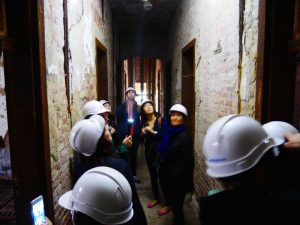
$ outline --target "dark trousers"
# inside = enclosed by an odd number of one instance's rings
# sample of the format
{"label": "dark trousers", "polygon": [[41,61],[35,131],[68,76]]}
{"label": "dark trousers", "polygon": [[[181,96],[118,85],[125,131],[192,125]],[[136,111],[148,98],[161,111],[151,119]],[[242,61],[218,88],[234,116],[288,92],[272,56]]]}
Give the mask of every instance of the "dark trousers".
{"label": "dark trousers", "polygon": [[183,207],[186,193],[188,192],[187,188],[185,186],[185,182],[184,182],[179,179],[170,176],[161,169],[159,171],[159,182],[163,192],[165,198],[165,202],[166,206],[170,206],[172,207],[173,217],[173,225],[184,225],[185,223],[184,215],[183,211]]}
{"label": "dark trousers", "polygon": [[139,145],[139,142],[137,141],[135,142],[133,142],[133,144],[131,148],[129,150],[129,163],[131,170],[133,176],[136,176],[137,160],[137,153]]}
{"label": "dark trousers", "polygon": [[158,176],[157,169],[154,164],[154,163],[156,160],[157,159],[156,146],[150,146],[146,144],[145,145],[145,158],[147,165],[150,177],[151,185],[154,197],[154,199],[159,200],[159,193]]}

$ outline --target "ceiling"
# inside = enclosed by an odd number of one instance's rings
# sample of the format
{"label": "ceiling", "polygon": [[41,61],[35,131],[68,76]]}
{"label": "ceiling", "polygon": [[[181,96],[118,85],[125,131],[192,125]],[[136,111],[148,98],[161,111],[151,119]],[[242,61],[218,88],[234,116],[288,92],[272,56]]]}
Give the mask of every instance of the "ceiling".
{"label": "ceiling", "polygon": [[148,0],[152,4],[152,8],[147,9],[147,0],[112,0],[108,0],[112,13],[113,21],[120,33],[121,32],[128,32],[132,33],[139,32],[159,32],[166,31],[172,19],[181,0]]}

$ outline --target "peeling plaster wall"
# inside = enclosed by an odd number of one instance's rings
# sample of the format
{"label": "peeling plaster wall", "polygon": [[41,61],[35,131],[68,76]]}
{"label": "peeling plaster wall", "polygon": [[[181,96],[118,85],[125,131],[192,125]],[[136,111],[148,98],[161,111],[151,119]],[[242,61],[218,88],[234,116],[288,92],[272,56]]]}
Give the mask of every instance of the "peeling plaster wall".
{"label": "peeling plaster wall", "polygon": [[[65,43],[63,16],[63,0],[48,0],[44,2],[45,22],[46,67],[47,71],[47,85],[49,120],[49,128],[51,155],[51,163],[53,187],[53,196],[55,207],[55,219],[58,224],[65,224],[69,217],[66,210],[57,205],[59,196],[71,188],[71,160],[73,155],[73,151],[70,147],[69,142],[69,133],[72,126],[76,122],[81,119],[81,110],[84,103],[88,100],[95,99],[97,95],[96,90],[95,41],[96,37],[107,49],[108,69],[108,80],[109,100],[113,99],[112,58],[112,36],[111,13],[107,2],[104,0],[104,17],[102,14],[101,1],[95,0],[77,0],[67,1],[68,21],[68,35],[69,47],[68,51],[69,61],[69,74],[70,96],[67,95],[66,83],[64,67],[64,54],[63,50]],[[70,101],[70,112],[68,111],[68,96]]]}
{"label": "peeling plaster wall", "polygon": [[[241,113],[253,116],[255,112],[255,91],[257,43],[258,17],[258,0],[253,1],[249,0],[242,1],[236,0],[187,0],[182,1],[172,21],[168,34],[167,60],[172,62],[172,81],[174,84],[172,87],[172,103],[181,102],[181,58],[182,50],[191,40],[196,39],[195,49],[196,53],[195,64],[195,88],[196,92],[195,97],[195,157],[196,161],[195,176],[195,187],[197,196],[204,194],[210,189],[219,186],[214,180],[208,179],[205,173],[205,167],[202,155],[202,142],[206,131],[210,124],[223,115],[234,113]],[[242,23],[244,25],[240,27],[240,19]],[[240,11],[240,6],[245,9]]]}
{"label": "peeling plaster wall", "polygon": [[96,51],[96,46],[95,39],[99,40],[104,45],[107,50],[108,68],[108,80],[109,100],[113,102],[114,93],[113,92],[113,78],[112,45],[112,26],[110,10],[106,2],[105,1],[104,20],[102,19],[101,6],[100,1],[92,0],[75,0],[69,2],[68,9],[69,27],[68,25],[69,35],[70,78],[71,94],[72,103],[71,101],[74,122],[80,115],[81,109],[83,105],[87,100],[96,99],[97,95],[96,90],[96,67],[95,63]]}

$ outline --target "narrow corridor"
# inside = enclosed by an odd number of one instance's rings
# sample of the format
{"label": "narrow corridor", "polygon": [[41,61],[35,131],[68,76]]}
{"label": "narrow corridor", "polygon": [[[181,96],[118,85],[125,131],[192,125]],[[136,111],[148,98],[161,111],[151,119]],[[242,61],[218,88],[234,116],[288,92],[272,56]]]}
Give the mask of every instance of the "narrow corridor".
{"label": "narrow corridor", "polygon": [[[213,189],[223,188],[218,180],[207,176],[203,148],[203,142],[209,126],[219,118],[229,114],[240,114],[249,116],[263,123],[276,120],[289,122],[300,130],[300,0],[283,1],[279,0],[92,0],[30,0],[24,1],[0,0],[0,192],[0,196],[7,196],[0,201],[0,224],[10,222],[22,225],[32,225],[32,217],[30,211],[31,201],[41,194],[44,198],[46,215],[57,225],[70,225],[70,213],[58,204],[59,198],[73,187],[73,169],[74,153],[69,140],[70,131],[77,122],[83,119],[82,110],[85,103],[91,100],[105,99],[111,103],[112,114],[116,113],[117,106],[124,102],[126,90],[132,86],[136,91],[136,101],[139,106],[144,99],[151,99],[159,114],[168,118],[170,107],[178,102],[187,108],[188,114],[186,125],[193,142],[194,164],[194,194],[186,197],[184,210],[188,225],[199,225],[196,210],[200,207],[195,199],[205,196]],[[140,145],[137,173],[142,182],[137,188],[150,225],[172,225],[172,213],[162,216],[156,215],[159,205],[149,210],[145,205],[152,196],[149,176],[144,157],[144,151]]]}
{"label": "narrow corridor", "polygon": [[[147,203],[153,196],[150,183],[149,174],[146,164],[144,154],[144,148],[140,145],[138,153],[138,162],[137,175],[140,179],[142,183],[136,185],[139,195],[141,201],[145,212],[147,217],[148,225],[172,225],[172,212],[164,216],[158,216],[157,211],[163,204],[159,204],[151,209],[146,208]],[[192,205],[192,195],[188,194],[185,201],[184,208],[184,212],[186,219],[186,225],[200,225],[199,221],[196,214],[195,210]]]}

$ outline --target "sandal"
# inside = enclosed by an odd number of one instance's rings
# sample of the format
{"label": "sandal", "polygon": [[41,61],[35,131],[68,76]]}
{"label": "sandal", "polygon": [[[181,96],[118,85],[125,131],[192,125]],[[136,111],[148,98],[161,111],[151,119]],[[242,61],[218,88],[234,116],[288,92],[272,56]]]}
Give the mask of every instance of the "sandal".
{"label": "sandal", "polygon": [[158,210],[157,215],[162,216],[163,216],[169,213],[172,209],[172,208],[168,206],[164,206],[164,207]]}
{"label": "sandal", "polygon": [[152,208],[158,204],[158,200],[151,200],[153,201],[149,201],[147,205],[147,208]]}

